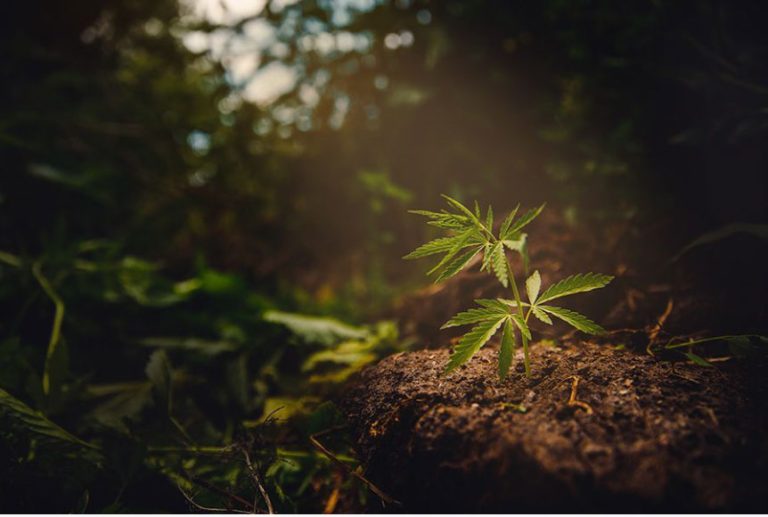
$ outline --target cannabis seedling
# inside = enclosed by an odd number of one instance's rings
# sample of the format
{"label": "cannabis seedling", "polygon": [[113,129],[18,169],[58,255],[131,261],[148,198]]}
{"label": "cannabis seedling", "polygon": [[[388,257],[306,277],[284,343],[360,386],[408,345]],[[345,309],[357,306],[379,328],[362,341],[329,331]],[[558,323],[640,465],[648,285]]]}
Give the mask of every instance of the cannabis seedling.
{"label": "cannabis seedling", "polygon": [[403,258],[414,259],[441,253],[446,254],[427,274],[434,274],[436,283],[448,279],[470,265],[475,257],[482,252],[481,271],[492,271],[504,287],[511,287],[513,299],[479,299],[474,301],[480,306],[455,315],[442,328],[469,325],[476,325],[460,339],[445,368],[446,373],[465,363],[502,328],[498,370],[501,379],[505,379],[512,364],[519,332],[524,354],[524,366],[527,377],[531,372],[528,342],[533,338],[528,323],[531,315],[549,326],[554,316],[581,331],[591,334],[603,333],[602,327],[577,312],[548,304],[555,299],[604,287],[612,280],[611,276],[592,273],[574,275],[557,282],[541,293],[541,278],[538,271],[534,271],[524,283],[528,302],[523,303],[506,250],[520,254],[527,274],[528,267],[527,234],[520,231],[540,214],[545,205],[534,208],[516,219],[519,205],[504,219],[497,236],[493,232],[493,211],[490,205],[484,218],[477,203],[472,211],[459,202],[447,196],[443,196],[453,211],[432,212],[419,210],[411,213],[427,216],[429,224],[449,231],[450,235],[426,243]]}

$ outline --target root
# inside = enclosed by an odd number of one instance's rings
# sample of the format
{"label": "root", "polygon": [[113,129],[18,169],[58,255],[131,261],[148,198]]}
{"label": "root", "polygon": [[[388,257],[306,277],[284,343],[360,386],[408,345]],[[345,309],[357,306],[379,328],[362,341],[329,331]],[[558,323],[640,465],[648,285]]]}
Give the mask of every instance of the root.
{"label": "root", "polygon": [[588,414],[593,414],[594,412],[592,407],[587,403],[576,399],[577,393],[578,385],[580,381],[579,377],[574,375],[568,378],[572,380],[571,392],[567,404],[569,406],[574,406],[578,407],[582,409]]}

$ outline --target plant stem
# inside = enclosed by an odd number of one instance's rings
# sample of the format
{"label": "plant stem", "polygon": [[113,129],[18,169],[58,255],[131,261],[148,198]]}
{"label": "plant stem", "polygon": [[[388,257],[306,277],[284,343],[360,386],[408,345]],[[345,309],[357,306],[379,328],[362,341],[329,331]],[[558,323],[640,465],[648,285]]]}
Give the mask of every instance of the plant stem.
{"label": "plant stem", "polygon": [[219,446],[198,446],[184,447],[162,446],[150,447],[146,450],[151,453],[178,453],[201,454],[224,454],[232,451],[232,446],[227,446],[223,447]]}
{"label": "plant stem", "polygon": [[42,383],[44,395],[48,395],[51,387],[51,374],[53,357],[60,342],[62,325],[64,316],[65,308],[64,302],[56,292],[50,282],[44,275],[41,269],[42,262],[39,260],[32,265],[32,273],[46,294],[54,304],[55,308],[53,325],[46,353]]}
{"label": "plant stem", "polygon": [[745,334],[741,335],[725,335],[705,338],[672,344],[671,345],[672,339],[663,347],[667,350],[692,346],[708,342],[733,339],[736,338],[764,338],[764,336],[753,334]]}
{"label": "plant stem", "polygon": [[[509,279],[514,299],[515,300],[520,318],[525,320],[527,319],[524,313],[522,302],[510,261],[506,254],[505,250],[505,255]],[[531,377],[531,370],[529,353],[528,340],[526,336],[520,331],[524,354],[524,364],[526,377]]]}

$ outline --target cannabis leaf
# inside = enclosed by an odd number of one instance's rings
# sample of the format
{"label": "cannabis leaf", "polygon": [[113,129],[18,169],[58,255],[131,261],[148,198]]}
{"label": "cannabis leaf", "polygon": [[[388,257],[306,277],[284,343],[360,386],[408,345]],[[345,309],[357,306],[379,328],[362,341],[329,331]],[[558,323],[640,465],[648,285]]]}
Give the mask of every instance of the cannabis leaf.
{"label": "cannabis leaf", "polygon": [[409,212],[411,213],[425,216],[431,220],[427,224],[445,229],[453,230],[466,228],[468,219],[464,216],[460,216],[455,214],[451,214],[445,211],[439,212],[434,212],[422,210],[413,210]]}
{"label": "cannabis leaf", "polygon": [[[492,236],[493,218],[493,211],[490,206],[485,218],[486,224],[482,224],[479,206],[475,205],[475,212],[471,211],[459,202],[447,196],[443,196],[451,207],[455,209],[457,213],[424,211],[412,211],[412,213],[425,216],[430,219],[429,223],[456,232],[454,235],[433,240],[419,247],[403,258],[412,259],[443,253],[443,258],[427,273],[435,276],[435,282],[438,283],[452,277],[468,266],[479,252],[483,252],[482,270],[489,267],[501,246],[494,246],[495,242],[488,240]],[[493,264],[494,270],[498,268],[498,264]]]}
{"label": "cannabis leaf", "polygon": [[473,225],[479,229],[483,229],[482,224],[479,219],[480,217],[480,211],[477,202],[475,202],[475,214],[459,202],[456,200],[446,195],[441,196],[452,206],[464,214]]}
{"label": "cannabis leaf", "polygon": [[477,248],[463,253],[455,257],[446,263],[438,273],[437,277],[435,279],[435,283],[438,283],[447,279],[455,275],[468,265],[476,255],[480,252],[481,248]]}
{"label": "cannabis leaf", "polygon": [[[407,259],[415,259],[450,251],[456,243],[456,239],[453,237],[446,237],[433,240],[417,248],[413,251],[402,258]],[[467,243],[466,246],[472,245],[471,243]]]}
{"label": "cannabis leaf", "polygon": [[600,334],[606,331],[601,326],[582,315],[574,311],[565,308],[545,305],[539,305],[538,309],[558,318],[581,331],[591,334]]}
{"label": "cannabis leaf", "polygon": [[539,273],[537,269],[526,281],[526,292],[528,296],[529,303],[535,304],[541,287],[541,278]]}
{"label": "cannabis leaf", "polygon": [[440,328],[444,329],[459,326],[467,325],[489,320],[496,319],[507,314],[507,310],[500,310],[489,308],[473,308],[456,315],[447,322]]}
{"label": "cannabis leaf", "polygon": [[494,246],[491,259],[494,272],[500,282],[504,287],[508,287],[508,272],[505,252],[502,243],[497,242]]}
{"label": "cannabis leaf", "polygon": [[7,427],[16,429],[20,433],[25,433],[59,448],[62,453],[74,452],[91,461],[98,464],[102,459],[102,455],[97,447],[78,438],[51,421],[41,413],[33,409],[4,390],[0,388],[0,423]]}
{"label": "cannabis leaf", "polygon": [[543,310],[535,306],[530,309],[532,309],[532,314],[540,321],[548,325],[552,325],[552,321],[550,317]]}
{"label": "cannabis leaf", "polygon": [[612,276],[592,273],[579,274],[568,277],[558,282],[547,289],[541,296],[538,301],[542,303],[558,298],[578,293],[591,291],[606,286],[613,278]]}
{"label": "cannabis leaf", "polygon": [[501,234],[502,240],[511,239],[514,234],[518,232],[524,227],[533,221],[541,212],[544,208],[546,204],[543,204],[538,207],[527,212],[514,223],[509,226],[506,231]]}
{"label": "cannabis leaf", "polygon": [[507,235],[513,221],[516,214],[519,209],[520,205],[518,204],[508,215],[503,222],[500,229],[500,236]]}
{"label": "cannabis leaf", "polygon": [[450,372],[470,359],[484,344],[488,342],[498,329],[507,319],[506,316],[482,322],[477,325],[460,339],[459,342],[450,358],[445,370],[446,373]]}

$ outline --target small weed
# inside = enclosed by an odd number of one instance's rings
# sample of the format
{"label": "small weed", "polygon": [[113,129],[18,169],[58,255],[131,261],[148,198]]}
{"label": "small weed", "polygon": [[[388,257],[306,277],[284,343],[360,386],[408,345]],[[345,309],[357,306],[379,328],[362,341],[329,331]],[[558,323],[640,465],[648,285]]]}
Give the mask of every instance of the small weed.
{"label": "small weed", "polygon": [[506,378],[514,358],[518,332],[523,346],[526,376],[531,376],[529,345],[532,335],[528,322],[531,315],[543,323],[551,325],[554,316],[581,331],[591,334],[603,333],[602,327],[577,312],[546,303],[559,298],[604,287],[612,280],[611,276],[593,273],[579,274],[565,278],[541,292],[541,278],[538,271],[534,271],[524,283],[528,302],[523,302],[506,251],[518,253],[522,258],[524,269],[528,271],[527,235],[521,231],[540,214],[545,205],[535,208],[516,218],[519,205],[504,220],[497,235],[493,233],[494,218],[492,207],[488,207],[485,218],[476,202],[473,211],[448,196],[443,196],[453,211],[435,212],[418,210],[411,212],[429,218],[428,224],[448,231],[450,235],[427,242],[403,258],[414,259],[444,253],[444,257],[427,273],[434,275],[436,283],[450,278],[469,266],[475,257],[482,253],[481,271],[492,272],[503,286],[511,288],[513,299],[500,298],[474,300],[479,306],[453,316],[442,328],[469,325],[475,326],[458,341],[445,369],[446,374],[465,363],[501,329],[502,333],[498,365],[500,379]]}

